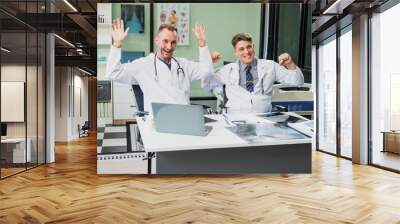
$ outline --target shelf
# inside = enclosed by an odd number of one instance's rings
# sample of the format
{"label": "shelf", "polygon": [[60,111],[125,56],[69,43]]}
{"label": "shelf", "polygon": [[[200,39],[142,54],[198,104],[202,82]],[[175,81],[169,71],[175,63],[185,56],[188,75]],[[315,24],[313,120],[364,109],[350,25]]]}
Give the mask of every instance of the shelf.
{"label": "shelf", "polygon": [[111,27],[112,25],[113,24],[103,23],[97,23],[97,26],[106,27]]}

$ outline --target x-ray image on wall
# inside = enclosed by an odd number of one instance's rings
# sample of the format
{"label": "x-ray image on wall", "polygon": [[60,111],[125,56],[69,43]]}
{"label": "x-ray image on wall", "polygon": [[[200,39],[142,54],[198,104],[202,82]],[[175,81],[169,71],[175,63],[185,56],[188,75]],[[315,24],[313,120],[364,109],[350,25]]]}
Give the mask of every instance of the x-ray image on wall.
{"label": "x-ray image on wall", "polygon": [[134,5],[122,4],[121,7],[121,17],[124,22],[125,29],[129,27],[129,33],[144,33],[144,5]]}

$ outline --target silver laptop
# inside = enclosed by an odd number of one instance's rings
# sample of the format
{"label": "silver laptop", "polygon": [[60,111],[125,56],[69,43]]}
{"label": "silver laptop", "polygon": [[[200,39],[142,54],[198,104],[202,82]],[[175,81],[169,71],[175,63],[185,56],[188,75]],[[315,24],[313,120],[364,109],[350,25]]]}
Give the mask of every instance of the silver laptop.
{"label": "silver laptop", "polygon": [[174,104],[156,103],[152,103],[152,108],[154,120],[156,131],[160,132],[169,133],[188,135],[203,136],[207,135],[211,129],[211,127],[205,125],[205,121],[203,109],[202,105],[188,105]]}

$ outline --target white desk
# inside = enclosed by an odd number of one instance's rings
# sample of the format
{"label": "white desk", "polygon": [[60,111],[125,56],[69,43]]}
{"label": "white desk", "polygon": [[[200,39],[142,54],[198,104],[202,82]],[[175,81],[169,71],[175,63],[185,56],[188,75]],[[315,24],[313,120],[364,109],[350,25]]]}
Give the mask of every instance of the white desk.
{"label": "white desk", "polygon": [[[237,173],[260,173],[271,172],[280,173],[284,172],[291,173],[307,173],[311,172],[311,138],[284,140],[273,140],[265,142],[255,143],[249,143],[226,128],[228,125],[222,115],[207,115],[211,118],[218,121],[205,124],[213,127],[211,131],[207,136],[196,136],[162,133],[156,132],[153,120],[148,118],[145,121],[141,118],[137,118],[137,122],[144,146],[146,152],[156,154],[156,173],[163,174],[193,174],[197,173],[202,174]],[[245,116],[247,123],[258,122],[265,122],[265,119],[250,114]]]}
{"label": "white desk", "polygon": [[3,149],[2,147],[2,153],[3,153],[7,150],[8,150],[8,146],[12,146],[12,161],[7,161],[9,162],[16,163],[20,163],[31,162],[31,145],[32,143],[30,138],[27,138],[27,143],[26,152],[25,149],[25,138],[7,138],[5,139],[1,139],[1,144],[7,147],[7,148]]}

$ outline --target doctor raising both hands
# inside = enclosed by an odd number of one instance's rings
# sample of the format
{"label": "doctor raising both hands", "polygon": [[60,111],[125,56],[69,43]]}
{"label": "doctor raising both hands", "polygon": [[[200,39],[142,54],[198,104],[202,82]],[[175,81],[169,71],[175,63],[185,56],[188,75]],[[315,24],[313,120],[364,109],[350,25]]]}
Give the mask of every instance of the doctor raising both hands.
{"label": "doctor raising both hands", "polygon": [[207,76],[203,82],[203,86],[208,89],[214,88],[211,86],[226,85],[226,96],[228,100],[226,106],[229,112],[254,112],[263,113],[271,110],[271,102],[273,86],[274,82],[279,82],[286,85],[301,86],[304,82],[304,78],[302,72],[293,61],[291,57],[288,53],[281,54],[278,59],[278,63],[270,60],[258,59],[255,56],[254,44],[250,35],[246,33],[238,33],[233,37],[231,42],[233,47],[234,52],[237,57],[236,61],[226,65],[219,70],[215,76]]}
{"label": "doctor raising both hands", "polygon": [[122,20],[118,19],[113,21],[112,31],[113,45],[110,51],[107,64],[106,73],[107,78],[121,83],[130,84],[137,84],[141,87],[144,97],[144,109],[149,112],[151,108],[151,103],[155,102],[181,104],[190,104],[190,84],[192,80],[199,80],[212,73],[212,61],[209,50],[206,45],[205,29],[203,25],[196,25],[193,30],[196,37],[199,48],[199,62],[195,62],[184,58],[176,58],[173,56],[177,43],[177,31],[174,26],[166,24],[160,25],[154,41],[157,48],[155,53],[152,53],[145,57],[140,58],[128,63],[120,64],[121,53],[121,49],[128,34],[129,27],[126,31]]}

